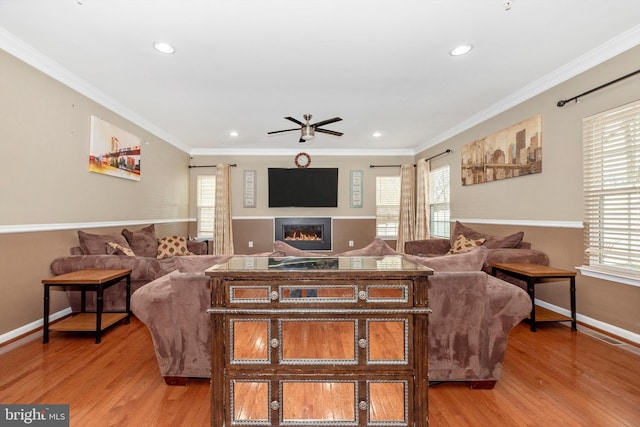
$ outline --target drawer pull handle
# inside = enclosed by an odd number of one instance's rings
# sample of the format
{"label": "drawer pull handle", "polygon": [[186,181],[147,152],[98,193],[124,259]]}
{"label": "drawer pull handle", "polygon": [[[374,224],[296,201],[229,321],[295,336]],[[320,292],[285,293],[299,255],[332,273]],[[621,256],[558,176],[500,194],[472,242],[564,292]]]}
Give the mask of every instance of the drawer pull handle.
{"label": "drawer pull handle", "polygon": [[368,403],[365,401],[360,401],[358,405],[359,409],[363,411],[369,410],[368,409]]}
{"label": "drawer pull handle", "polygon": [[358,342],[358,346],[363,349],[367,347],[367,340],[365,339],[360,339]]}
{"label": "drawer pull handle", "polygon": [[278,401],[272,401],[270,404],[270,408],[275,411],[276,410],[278,410],[280,406]]}
{"label": "drawer pull handle", "polygon": [[367,299],[367,292],[365,291],[360,291],[358,294],[358,298],[363,301]]}
{"label": "drawer pull handle", "polygon": [[279,340],[274,338],[275,339],[271,339],[270,344],[272,348],[277,348],[279,345]]}
{"label": "drawer pull handle", "polygon": [[279,299],[279,295],[278,291],[271,291],[270,295],[270,299],[273,301],[277,301]]}

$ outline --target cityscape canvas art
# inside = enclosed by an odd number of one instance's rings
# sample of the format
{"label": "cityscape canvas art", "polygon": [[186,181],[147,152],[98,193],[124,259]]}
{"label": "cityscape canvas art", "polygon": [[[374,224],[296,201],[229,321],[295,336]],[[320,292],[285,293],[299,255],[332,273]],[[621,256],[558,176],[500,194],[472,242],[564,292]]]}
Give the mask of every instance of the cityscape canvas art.
{"label": "cityscape canvas art", "polygon": [[91,123],[90,147],[89,166],[89,171],[138,181],[140,181],[141,176],[141,167],[140,163],[141,145],[141,139],[95,116],[91,116]]}
{"label": "cityscape canvas art", "polygon": [[474,141],[463,146],[461,154],[462,162],[461,178],[463,186],[539,173],[542,171],[542,149],[541,126],[541,114],[533,117],[504,129],[489,136]]}

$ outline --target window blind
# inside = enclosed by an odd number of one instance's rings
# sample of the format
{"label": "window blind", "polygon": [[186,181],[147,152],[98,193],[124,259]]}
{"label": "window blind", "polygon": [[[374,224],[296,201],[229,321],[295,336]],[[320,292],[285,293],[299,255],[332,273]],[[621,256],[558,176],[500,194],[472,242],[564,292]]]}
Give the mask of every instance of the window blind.
{"label": "window blind", "polygon": [[400,209],[400,201],[401,185],[400,176],[378,176],[376,179],[376,235],[379,237],[398,237],[398,229]]}
{"label": "window blind", "polygon": [[432,237],[448,238],[450,235],[450,167],[447,165],[434,170],[429,173],[429,191],[430,233]]}
{"label": "window blind", "polygon": [[585,264],[603,271],[616,272],[637,276],[640,272],[640,100],[620,107],[588,117],[583,119],[584,168],[583,173],[585,238]]}
{"label": "window blind", "polygon": [[215,193],[216,183],[215,175],[197,175],[197,237],[202,238],[213,238],[214,236]]}

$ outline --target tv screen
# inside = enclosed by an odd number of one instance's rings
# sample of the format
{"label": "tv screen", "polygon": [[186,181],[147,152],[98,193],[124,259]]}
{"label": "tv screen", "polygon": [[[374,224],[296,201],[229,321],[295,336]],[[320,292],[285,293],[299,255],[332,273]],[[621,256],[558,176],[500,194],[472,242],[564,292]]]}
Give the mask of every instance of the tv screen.
{"label": "tv screen", "polygon": [[269,207],[338,207],[338,168],[268,168]]}

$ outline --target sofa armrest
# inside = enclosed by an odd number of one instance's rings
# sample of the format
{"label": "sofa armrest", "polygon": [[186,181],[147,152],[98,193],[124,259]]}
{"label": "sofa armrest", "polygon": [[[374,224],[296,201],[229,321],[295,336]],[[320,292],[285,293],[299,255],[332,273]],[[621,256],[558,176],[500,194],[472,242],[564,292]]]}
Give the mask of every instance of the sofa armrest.
{"label": "sofa armrest", "polygon": [[84,269],[132,269],[131,280],[150,281],[155,279],[175,270],[175,261],[171,258],[160,259],[147,257],[132,257],[121,255],[70,255],[72,256],[59,257],[52,261],[50,268],[53,274],[58,275]]}
{"label": "sofa armrest", "polygon": [[423,240],[406,241],[404,249],[406,254],[422,256],[438,256],[446,254],[451,249],[450,241],[449,239],[435,238]]}
{"label": "sofa armrest", "polygon": [[196,255],[206,255],[207,253],[208,245],[206,241],[192,240],[187,240],[187,247],[189,251],[190,252]]}

